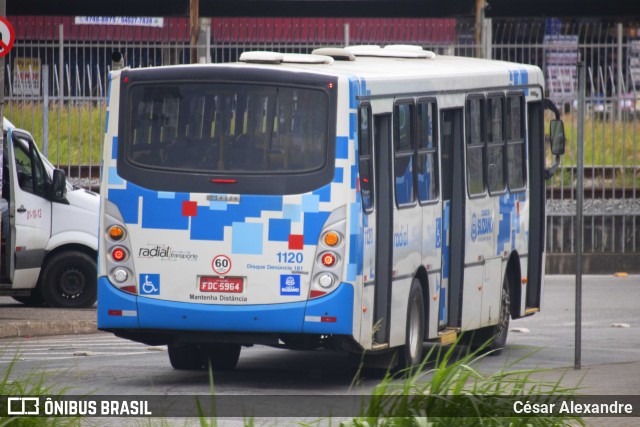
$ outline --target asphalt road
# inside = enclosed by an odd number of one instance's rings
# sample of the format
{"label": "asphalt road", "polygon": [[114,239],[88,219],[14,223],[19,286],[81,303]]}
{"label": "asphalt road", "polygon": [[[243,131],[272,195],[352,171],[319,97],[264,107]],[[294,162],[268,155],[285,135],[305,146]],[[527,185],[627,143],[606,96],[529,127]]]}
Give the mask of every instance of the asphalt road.
{"label": "asphalt road", "polygon": [[[12,374],[17,378],[37,369],[48,371],[48,381],[59,387],[68,387],[67,393],[109,395],[190,394],[208,394],[210,390],[209,373],[177,371],[171,368],[165,347],[152,347],[119,339],[110,334],[98,333],[70,336],[1,339],[0,371],[17,355]],[[311,352],[282,350],[256,346],[243,349],[237,369],[232,372],[215,373],[215,394],[289,395],[367,393],[379,382],[379,378],[367,372],[355,385],[346,354],[324,351]],[[500,355],[484,358],[477,366],[482,372],[494,372],[502,369],[573,368],[575,355],[574,326],[575,277],[553,276],[547,278],[542,311],[534,316],[512,322],[506,350]],[[583,367],[640,361],[640,276],[622,278],[592,276],[584,278],[581,358]],[[628,390],[624,384],[609,384],[605,394],[639,394],[640,390]],[[0,299],[0,311],[10,304],[4,299]],[[427,352],[433,346],[425,345]]]}

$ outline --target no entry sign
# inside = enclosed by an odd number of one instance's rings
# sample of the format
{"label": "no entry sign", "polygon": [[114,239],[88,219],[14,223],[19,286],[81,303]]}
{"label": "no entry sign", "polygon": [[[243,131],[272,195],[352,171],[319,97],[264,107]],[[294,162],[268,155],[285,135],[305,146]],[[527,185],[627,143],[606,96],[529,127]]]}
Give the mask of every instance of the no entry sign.
{"label": "no entry sign", "polygon": [[4,17],[0,16],[0,57],[7,55],[12,47],[15,41],[15,32],[13,27],[9,21]]}

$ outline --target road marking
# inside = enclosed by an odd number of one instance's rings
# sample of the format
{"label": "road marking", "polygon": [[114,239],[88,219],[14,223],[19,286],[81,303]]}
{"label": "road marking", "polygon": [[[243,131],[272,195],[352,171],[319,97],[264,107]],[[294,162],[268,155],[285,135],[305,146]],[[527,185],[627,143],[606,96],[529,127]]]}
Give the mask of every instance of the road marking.
{"label": "road marking", "polygon": [[15,360],[24,361],[42,361],[68,359],[91,358],[105,356],[124,356],[152,354],[159,350],[165,350],[167,346],[151,346],[119,338],[106,334],[93,334],[76,337],[50,337],[23,339],[6,339],[0,340],[0,364],[10,363]]}

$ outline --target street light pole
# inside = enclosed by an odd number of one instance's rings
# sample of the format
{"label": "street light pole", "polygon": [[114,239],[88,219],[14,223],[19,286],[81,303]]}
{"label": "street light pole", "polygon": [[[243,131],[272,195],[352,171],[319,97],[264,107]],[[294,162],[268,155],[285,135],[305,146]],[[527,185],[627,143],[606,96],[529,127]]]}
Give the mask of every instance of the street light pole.
{"label": "street light pole", "polygon": [[583,262],[582,258],[583,252],[583,229],[584,225],[583,210],[584,188],[584,119],[586,84],[586,79],[585,66],[584,62],[578,62],[578,117],[577,152],[577,178],[576,201],[576,227],[575,231],[576,273],[575,312],[575,345],[574,368],[577,370],[581,369],[582,363],[581,355],[582,333],[582,290]]}
{"label": "street light pole", "polygon": [[[3,55],[0,59],[0,120],[2,120],[2,129],[0,129],[0,165],[3,161],[4,133],[4,91],[5,83],[4,85],[5,75],[5,59]],[[6,0],[0,0],[0,16],[6,17]],[[0,194],[2,191],[2,174],[4,170],[0,169]],[[0,252],[0,259],[2,259],[2,255],[5,255]],[[0,231],[2,226],[1,221],[1,217],[0,220]],[[9,201],[7,199],[7,204]],[[7,205],[7,209],[9,208]]]}
{"label": "street light pole", "polygon": [[190,63],[193,64],[198,63],[198,57],[197,48],[199,32],[199,0],[190,0]]}

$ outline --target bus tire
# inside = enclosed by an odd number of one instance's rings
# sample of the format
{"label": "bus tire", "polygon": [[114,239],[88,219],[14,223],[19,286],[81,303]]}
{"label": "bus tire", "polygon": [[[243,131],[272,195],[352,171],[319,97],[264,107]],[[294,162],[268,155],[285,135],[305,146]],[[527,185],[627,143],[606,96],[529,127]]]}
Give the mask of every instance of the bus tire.
{"label": "bus tire", "polygon": [[83,252],[77,251],[66,251],[55,254],[48,259],[40,277],[41,283],[39,284],[42,297],[49,306],[61,308],[89,308],[96,302],[97,294],[97,272],[96,259]]}
{"label": "bus tire", "polygon": [[185,344],[180,343],[178,344],[172,342],[168,346],[169,359],[172,367],[177,370],[201,370],[205,368],[205,359],[201,350],[198,345],[193,343]]}
{"label": "bus tire", "polygon": [[226,371],[235,369],[239,360],[241,349],[241,344],[225,343],[216,343],[207,345],[204,350],[205,354],[205,359],[207,359],[211,362],[212,370],[217,371]]}
{"label": "bus tire", "polygon": [[500,314],[498,323],[495,325],[479,329],[473,333],[472,344],[472,348],[481,348],[490,355],[497,355],[501,354],[504,347],[505,347],[509,328],[510,308],[509,279],[508,273],[504,278],[501,296]]}
{"label": "bus tire", "polygon": [[422,358],[425,324],[425,319],[424,298],[419,279],[414,278],[410,290],[408,302],[406,327],[405,344],[398,350],[398,364],[397,366],[400,370],[414,367],[418,365],[422,362]]}

